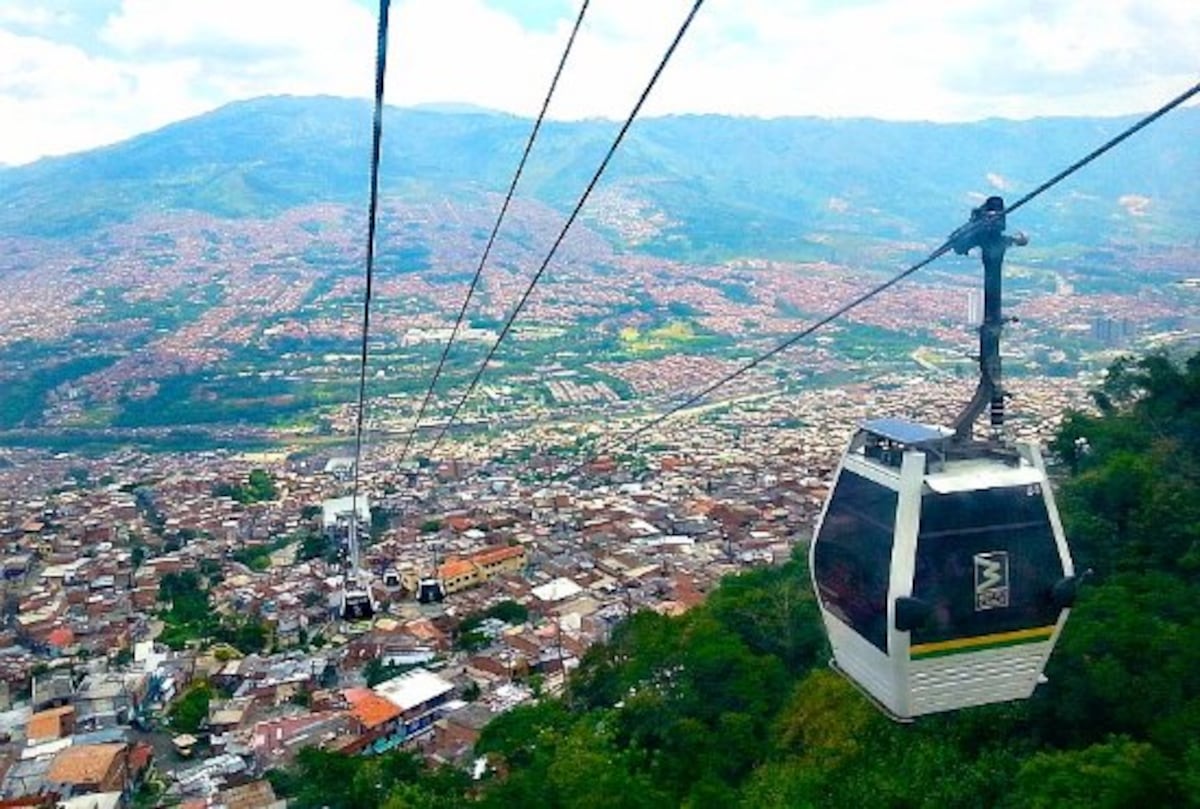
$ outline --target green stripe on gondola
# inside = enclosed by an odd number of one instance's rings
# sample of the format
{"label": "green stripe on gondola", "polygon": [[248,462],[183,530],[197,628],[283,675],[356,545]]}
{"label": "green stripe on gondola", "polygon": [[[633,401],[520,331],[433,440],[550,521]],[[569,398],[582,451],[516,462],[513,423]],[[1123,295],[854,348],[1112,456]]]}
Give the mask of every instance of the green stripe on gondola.
{"label": "green stripe on gondola", "polygon": [[910,658],[914,660],[927,659],[946,656],[1047,641],[1052,637],[1055,627],[1048,626],[1021,630],[915,645],[910,648]]}

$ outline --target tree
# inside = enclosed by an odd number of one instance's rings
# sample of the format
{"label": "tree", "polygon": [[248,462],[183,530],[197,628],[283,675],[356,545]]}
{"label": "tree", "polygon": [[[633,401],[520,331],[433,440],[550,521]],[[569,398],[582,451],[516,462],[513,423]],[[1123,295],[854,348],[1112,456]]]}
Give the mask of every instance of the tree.
{"label": "tree", "polygon": [[211,688],[207,683],[202,682],[190,688],[177,702],[172,705],[168,713],[173,730],[183,733],[196,733],[207,719],[213,692]]}
{"label": "tree", "polygon": [[790,561],[778,568],[761,568],[727,578],[708,600],[707,607],[722,624],[738,634],[750,649],[757,653],[778,656],[790,670],[798,672],[808,670],[824,654],[826,647],[814,596],[810,587],[806,561],[802,550],[797,550]]}
{"label": "tree", "polygon": [[1120,809],[1137,806],[1179,806],[1182,797],[1174,787],[1167,762],[1151,745],[1136,742],[1124,737],[1114,737],[1108,741],[1084,749],[1038,753],[1022,764],[1016,778],[1015,787],[1005,805],[1033,809]]}
{"label": "tree", "polygon": [[246,484],[235,484],[223,482],[217,484],[211,489],[214,497],[229,497],[240,503],[245,504],[274,500],[278,495],[273,478],[270,473],[262,469],[253,469],[249,474]]}
{"label": "tree", "polygon": [[269,501],[277,498],[277,493],[273,477],[266,471],[262,469],[254,469],[249,473],[247,491],[251,502]]}
{"label": "tree", "polygon": [[172,604],[168,615],[172,621],[178,623],[198,623],[207,621],[212,614],[207,591],[202,586],[198,572],[188,570],[177,573],[165,573],[160,581],[159,592],[159,600]]}
{"label": "tree", "polygon": [[307,747],[298,752],[294,765],[286,769],[269,771],[267,775],[277,793],[299,809],[372,809],[376,807],[409,807],[413,809],[449,809],[466,806],[465,796],[469,783],[464,773],[447,769],[428,770],[410,751],[394,751],[371,757],[353,756]]}
{"label": "tree", "polygon": [[327,561],[333,561],[337,558],[338,549],[336,544],[329,541],[329,536],[319,532],[310,530],[300,534],[301,546],[298,553],[298,559],[306,561],[323,557]]}
{"label": "tree", "polygon": [[1200,352],[1180,367],[1159,353],[1138,360],[1126,359],[1113,364],[1096,398],[1103,415],[1069,414],[1050,448],[1075,473],[1062,492],[1063,512],[1077,558],[1103,575],[1121,570],[1142,571],[1153,568],[1192,575],[1200,570],[1200,503],[1193,494],[1200,485]]}
{"label": "tree", "polygon": [[380,658],[371,658],[364,667],[364,676],[368,687],[372,687],[402,674],[413,669],[414,665],[401,665],[385,664]]}

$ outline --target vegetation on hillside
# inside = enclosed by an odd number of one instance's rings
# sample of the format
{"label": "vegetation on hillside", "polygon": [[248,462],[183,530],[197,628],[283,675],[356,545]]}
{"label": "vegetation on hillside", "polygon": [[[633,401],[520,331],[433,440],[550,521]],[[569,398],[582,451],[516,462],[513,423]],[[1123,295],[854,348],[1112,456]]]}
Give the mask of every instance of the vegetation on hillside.
{"label": "vegetation on hillside", "polygon": [[213,493],[214,497],[229,497],[241,504],[249,504],[273,500],[277,498],[277,493],[273,477],[270,473],[265,470],[256,468],[250,471],[246,484],[222,482],[213,487]]}
{"label": "vegetation on hillside", "polygon": [[181,733],[197,733],[207,720],[210,706],[214,693],[213,689],[205,682],[200,682],[192,687],[177,701],[172,705],[168,714],[172,730]]}
{"label": "vegetation on hillside", "polygon": [[[1115,365],[1096,396],[1099,414],[1070,413],[1052,447],[1070,476],[1060,487],[1060,505],[1079,566],[1093,568],[1048,669],[1049,681],[1030,700],[926,717],[908,726],[891,723],[824,663],[828,655],[802,559],[725,580],[704,604],[678,619],[642,612],[617,628],[610,642],[590,649],[563,700],[547,700],[511,711],[485,727],[476,749],[492,763],[492,774],[467,790],[464,780],[405,765],[393,787],[361,795],[357,806],[734,807],[1103,807],[1200,805],[1200,525],[1200,354],[1181,366],[1156,355]],[[310,753],[274,783],[304,806],[343,805],[346,783],[385,783],[361,773],[393,764]]]}
{"label": "vegetation on hillside", "polygon": [[220,615],[213,608],[208,584],[196,571],[186,570],[178,573],[167,573],[162,577],[159,587],[159,601],[169,606],[158,615],[164,626],[157,640],[173,649],[181,649],[190,644],[205,646],[215,642],[227,643],[246,654],[262,652],[269,646],[270,629],[254,616]]}
{"label": "vegetation on hillside", "polygon": [[[608,193],[636,206],[641,218],[663,213],[663,229],[642,247],[690,260],[716,260],[747,255],[823,259],[852,245],[858,232],[878,239],[939,240],[967,210],[948,211],[945,203],[981,189],[983,167],[997,167],[1013,185],[1028,187],[1044,179],[1126,125],[1128,120],[1063,118],[952,124],[787,118],[768,120],[705,115],[645,119],[634,128],[605,177]],[[0,174],[0,235],[70,237],[95,233],[149,212],[194,211],[222,218],[272,216],[297,206],[318,203],[360,204],[368,139],[366,101],[355,99],[273,97],[242,101],[109,147],[14,168]],[[1121,147],[1121,159],[1073,178],[1074,204],[1022,210],[1022,224],[1050,243],[1093,243],[1095,233],[1171,242],[1189,239],[1198,208],[1194,193],[1176,178],[1194,175],[1195,110],[1181,108]],[[529,123],[513,116],[384,109],[384,131],[405,133],[382,168],[382,188],[410,199],[476,203],[482,190],[499,190],[511,176],[514,151],[527,137]],[[540,133],[538,155],[521,181],[523,195],[563,210],[573,204],[612,136],[608,121],[558,122]],[[1154,200],[1157,228],[1140,230],[1137,216],[1115,216],[1113,201],[1132,189]],[[380,266],[419,269],[428,261],[425,247],[393,248],[383,245]],[[810,237],[836,235],[838,248]]]}

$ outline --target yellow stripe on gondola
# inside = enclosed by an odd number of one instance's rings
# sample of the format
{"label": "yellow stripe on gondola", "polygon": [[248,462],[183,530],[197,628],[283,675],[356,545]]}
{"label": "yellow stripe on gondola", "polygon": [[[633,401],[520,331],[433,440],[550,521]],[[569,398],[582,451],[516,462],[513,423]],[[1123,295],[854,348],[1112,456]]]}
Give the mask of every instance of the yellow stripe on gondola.
{"label": "yellow stripe on gondola", "polygon": [[914,645],[910,649],[910,657],[914,659],[977,651],[990,648],[995,648],[1049,640],[1053,634],[1055,625],[1020,630]]}

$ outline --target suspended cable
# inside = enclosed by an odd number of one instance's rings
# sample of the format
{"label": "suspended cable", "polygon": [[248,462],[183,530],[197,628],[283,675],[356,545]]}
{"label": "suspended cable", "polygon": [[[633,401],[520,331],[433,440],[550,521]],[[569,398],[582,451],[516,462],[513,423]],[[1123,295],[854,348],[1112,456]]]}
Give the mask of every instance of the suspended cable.
{"label": "suspended cable", "polygon": [[567,477],[575,475],[601,454],[612,452],[627,446],[643,434],[666,421],[681,411],[694,405],[718,389],[786,350],[824,326],[923,268],[951,250],[951,243],[947,241],[924,259],[867,292],[860,295],[776,346],[764,354],[760,355],[697,392],[646,424],[619,438],[614,444],[594,452],[566,473]]}
{"label": "suspended cable", "polygon": [[463,302],[449,337],[444,347],[433,375],[400,454],[398,465],[404,461],[426,411],[469,306],[504,218],[511,202],[529,156],[540,129],[591,0],[584,0],[560,59],[539,113],[527,141],[522,155]]}
{"label": "suspended cable", "polygon": [[360,366],[355,433],[355,446],[351,495],[350,540],[350,569],[356,573],[359,565],[357,538],[358,503],[364,426],[365,398],[370,326],[370,307],[372,298],[378,202],[379,170],[381,152],[382,120],[388,23],[390,0],[380,0],[377,36],[377,51],[375,75],[372,147],[370,162],[370,187],[366,252],[365,291],[363,303]]}
{"label": "suspended cable", "polygon": [[[922,260],[865,293],[860,295],[776,346],[702,389],[649,422],[617,439],[615,443],[589,453],[588,457],[565,473],[566,477],[574,476],[600,455],[614,452],[629,445],[639,437],[682,411],[696,404],[718,389],[786,350],[821,328],[920,270],[953,249],[953,243],[969,229],[979,225],[969,224],[956,230],[944,243]],[[1117,145],[1200,92],[1200,82],[1140,120],[1005,208],[1006,215],[1031,201]]]}
{"label": "suspended cable", "polygon": [[450,417],[442,427],[434,441],[430,453],[435,452],[449,429],[457,419],[461,409],[474,391],[480,379],[526,304],[529,298],[613,157],[691,24],[705,0],[695,0],[691,9],[659,63],[650,79],[607,152],[570,214],[546,256],[517,303],[469,384],[466,391],[455,405]]}
{"label": "suspended cable", "polygon": [[1183,103],[1200,93],[1200,81],[1186,91],[1135,123],[1122,132],[1014,202],[1005,209],[1006,214],[1011,213],[1125,140]]}

